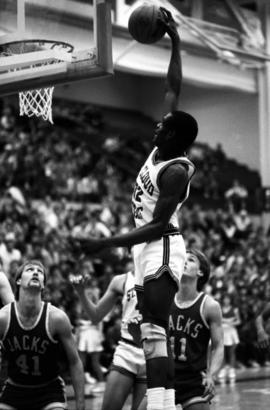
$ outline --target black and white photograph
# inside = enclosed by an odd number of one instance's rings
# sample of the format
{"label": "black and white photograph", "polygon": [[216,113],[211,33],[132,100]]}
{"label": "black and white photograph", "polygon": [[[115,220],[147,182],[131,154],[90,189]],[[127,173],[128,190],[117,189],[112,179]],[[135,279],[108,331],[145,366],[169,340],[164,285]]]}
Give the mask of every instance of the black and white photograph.
{"label": "black and white photograph", "polygon": [[0,410],[268,410],[270,406],[270,0],[0,0]]}

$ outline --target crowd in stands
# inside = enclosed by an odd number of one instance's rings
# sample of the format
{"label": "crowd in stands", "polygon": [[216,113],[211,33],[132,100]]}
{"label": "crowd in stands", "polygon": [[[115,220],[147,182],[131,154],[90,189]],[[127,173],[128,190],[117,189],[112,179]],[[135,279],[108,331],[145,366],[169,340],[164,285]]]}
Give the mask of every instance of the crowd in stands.
{"label": "crowd in stands", "polygon": [[[107,250],[93,258],[86,257],[77,259],[67,249],[65,237],[73,233],[97,236],[109,236],[116,232],[125,232],[132,229],[130,198],[135,175],[151,146],[151,139],[140,138],[135,141],[115,135],[107,134],[101,112],[95,108],[61,101],[56,103],[55,127],[38,120],[17,118],[13,105],[3,106],[0,119],[0,177],[1,183],[0,212],[0,260],[4,271],[13,285],[16,269],[24,258],[41,259],[49,270],[46,298],[68,313],[75,328],[79,319],[78,298],[68,279],[71,274],[90,274],[101,295],[114,274],[125,272],[131,258],[126,249]],[[202,145],[197,145],[190,154],[198,168],[191,197],[179,216],[180,227],[188,247],[195,246],[207,254],[212,264],[212,275],[206,290],[219,300],[225,295],[229,294],[234,304],[239,310],[241,323],[238,327],[240,342],[237,351],[237,360],[244,366],[267,363],[267,355],[257,349],[252,320],[265,303],[270,300],[270,230],[264,229],[254,218],[248,206],[250,197],[258,187],[259,176],[253,176],[254,186],[249,186],[231,178],[226,184],[222,172],[222,167],[228,167],[228,160],[220,145],[214,149]],[[119,335],[120,305],[106,320],[103,327],[104,345],[102,361],[107,368]],[[211,208],[200,201],[200,197],[211,201]],[[253,178],[248,178],[249,185]]]}

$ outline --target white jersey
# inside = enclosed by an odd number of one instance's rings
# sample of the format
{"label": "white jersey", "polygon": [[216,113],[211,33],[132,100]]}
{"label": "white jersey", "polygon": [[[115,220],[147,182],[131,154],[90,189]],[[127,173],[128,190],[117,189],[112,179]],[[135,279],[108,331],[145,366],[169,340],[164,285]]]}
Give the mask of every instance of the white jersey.
{"label": "white jersey", "polygon": [[156,161],[157,148],[155,147],[142,167],[137,177],[132,198],[132,205],[133,215],[136,227],[140,227],[150,222],[153,218],[153,213],[160,193],[159,186],[159,180],[162,172],[172,164],[181,164],[187,169],[189,182],[181,199],[179,196],[179,205],[171,217],[169,223],[175,227],[178,227],[178,222],[177,211],[188,197],[190,188],[190,181],[195,171],[195,166],[187,157],[178,157],[170,160],[159,162]]}
{"label": "white jersey", "polygon": [[122,306],[122,316],[121,337],[130,340],[134,340],[128,331],[127,326],[127,321],[135,316],[139,315],[139,311],[136,309],[137,301],[137,297],[135,289],[135,278],[133,272],[129,272],[126,274],[126,278],[123,291]]}

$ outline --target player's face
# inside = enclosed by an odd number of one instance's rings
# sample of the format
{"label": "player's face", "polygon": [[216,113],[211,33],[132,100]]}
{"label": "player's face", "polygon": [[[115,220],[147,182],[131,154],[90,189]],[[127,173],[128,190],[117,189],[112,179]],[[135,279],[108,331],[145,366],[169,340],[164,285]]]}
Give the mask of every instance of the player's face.
{"label": "player's face", "polygon": [[42,289],[44,288],[45,280],[45,273],[42,267],[38,265],[34,264],[29,264],[25,266],[20,279],[19,280],[19,284],[23,287]]}
{"label": "player's face", "polygon": [[153,141],[156,146],[159,147],[167,141],[170,133],[171,131],[171,129],[169,125],[169,121],[172,116],[170,113],[164,116],[162,121],[158,123],[155,130],[154,135]]}
{"label": "player's face", "polygon": [[184,266],[183,274],[192,278],[197,278],[202,275],[200,269],[200,264],[198,259],[196,255],[193,254],[188,252]]}

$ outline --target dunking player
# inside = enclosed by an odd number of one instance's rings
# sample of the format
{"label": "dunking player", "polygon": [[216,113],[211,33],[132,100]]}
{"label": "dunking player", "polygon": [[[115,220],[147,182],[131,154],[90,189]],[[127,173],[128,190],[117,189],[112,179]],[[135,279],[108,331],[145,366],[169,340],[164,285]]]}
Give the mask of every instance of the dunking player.
{"label": "dunking player", "polygon": [[184,241],[179,231],[178,225],[177,210],[188,197],[190,182],[195,170],[194,166],[186,156],[186,151],[193,143],[197,135],[198,129],[196,120],[190,115],[182,111],[176,111],[177,103],[180,92],[182,77],[182,72],[180,52],[180,40],[175,23],[169,12],[161,8],[163,22],[171,39],[172,49],[166,82],[167,88],[165,99],[165,115],[155,130],[154,141],[156,146],[150,154],[137,177],[132,200],[133,212],[136,228],[129,233],[102,239],[77,239],[83,251],[87,253],[100,251],[103,247],[130,247],[135,245],[134,250],[135,273],[139,306],[143,316],[143,322],[141,326],[143,345],[146,359],[148,410],[174,409],[173,368],[173,360],[168,357],[166,338],[166,332],[170,310],[182,272],[186,254]]}
{"label": "dunking player", "polygon": [[69,365],[72,382],[74,389],[77,410],[84,410],[84,376],[82,367],[71,330],[71,324],[66,314],[61,310],[42,301],[42,293],[46,280],[46,274],[44,266],[38,261],[26,261],[18,270],[16,277],[16,290],[15,295],[16,301],[6,305],[0,311],[0,336],[8,366],[8,378],[3,389],[0,399],[0,410],[58,410],[67,408],[66,398],[64,388],[64,383],[60,376],[57,364],[60,350],[59,345],[63,348]]}
{"label": "dunking player", "polygon": [[[214,380],[222,364],[224,352],[221,309],[219,304],[211,297],[201,291],[208,280],[210,272],[209,262],[203,253],[195,249],[187,252],[187,258],[185,264],[179,292],[176,294],[169,321],[169,333],[173,351],[175,358],[175,378],[176,404],[181,404],[183,409],[196,410],[210,410],[209,403],[215,392]],[[211,342],[210,349],[210,357],[208,357],[209,347],[209,342]]]}
{"label": "dunking player", "polygon": [[131,410],[137,410],[145,394],[146,388],[146,373],[144,353],[142,348],[135,344],[127,328],[127,324],[130,318],[136,317],[140,313],[136,310],[137,300],[136,293],[134,288],[135,284],[134,273],[130,271],[124,274],[117,275],[112,279],[106,291],[101,299],[96,304],[86,296],[85,289],[88,286],[87,277],[79,276],[74,276],[71,282],[78,293],[84,309],[93,323],[98,323],[111,311],[120,297],[122,297],[122,315],[121,338],[115,351],[111,368],[107,379],[105,392],[103,399],[102,410],[118,410],[122,409],[128,396],[132,393],[132,401]]}

